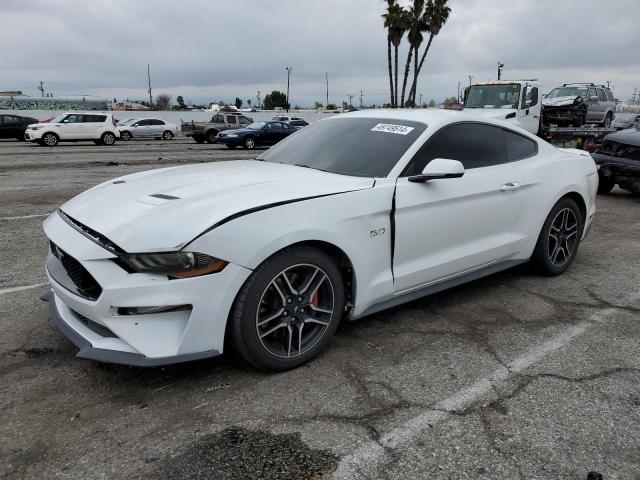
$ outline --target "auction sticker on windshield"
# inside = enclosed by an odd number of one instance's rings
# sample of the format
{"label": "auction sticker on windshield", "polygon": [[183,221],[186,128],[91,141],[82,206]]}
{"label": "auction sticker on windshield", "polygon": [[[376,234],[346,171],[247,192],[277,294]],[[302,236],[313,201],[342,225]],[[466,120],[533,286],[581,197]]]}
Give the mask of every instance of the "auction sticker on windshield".
{"label": "auction sticker on windshield", "polygon": [[381,123],[374,126],[371,130],[372,131],[391,133],[402,135],[406,135],[413,131],[415,127],[410,127],[401,125],[391,124],[383,124]]}

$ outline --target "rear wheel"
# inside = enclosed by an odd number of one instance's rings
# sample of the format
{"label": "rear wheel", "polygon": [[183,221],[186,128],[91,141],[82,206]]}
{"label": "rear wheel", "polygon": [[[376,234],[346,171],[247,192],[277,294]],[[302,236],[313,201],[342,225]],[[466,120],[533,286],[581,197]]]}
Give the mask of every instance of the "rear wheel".
{"label": "rear wheel", "polygon": [[577,204],[573,199],[566,197],[557,202],[549,214],[544,224],[531,259],[532,264],[540,274],[547,276],[553,276],[561,274],[569,268],[576,255],[583,229],[583,221],[581,212]]}
{"label": "rear wheel", "polygon": [[269,370],[286,370],[302,365],[327,347],[340,322],[344,308],[344,286],[340,271],[331,258],[320,250],[309,247],[287,248],[263,262],[254,272],[239,292],[232,314],[232,332],[234,343],[241,356],[256,367]]}
{"label": "rear wheel", "polygon": [[611,113],[607,113],[607,114],[604,121],[604,128],[611,128],[612,116],[612,114]]}
{"label": "rear wheel", "polygon": [[115,135],[111,132],[105,132],[101,137],[101,142],[102,144],[107,146],[114,145],[116,141],[116,139]]}
{"label": "rear wheel", "polygon": [[132,137],[132,135],[131,133],[127,131],[124,131],[120,133],[120,136],[121,140],[126,141],[130,141]]}
{"label": "rear wheel", "polygon": [[210,130],[206,135],[207,142],[212,144],[216,143],[216,137],[218,133],[216,130]]}
{"label": "rear wheel", "polygon": [[42,145],[52,147],[56,146],[59,142],[59,138],[55,133],[49,132],[42,136],[41,142]]}
{"label": "rear wheel", "polygon": [[162,139],[165,140],[171,140],[173,137],[174,136],[172,132],[167,130],[168,131],[163,132]]}
{"label": "rear wheel", "polygon": [[598,194],[603,194],[605,195],[610,193],[616,184],[612,177],[611,177],[599,176]]}

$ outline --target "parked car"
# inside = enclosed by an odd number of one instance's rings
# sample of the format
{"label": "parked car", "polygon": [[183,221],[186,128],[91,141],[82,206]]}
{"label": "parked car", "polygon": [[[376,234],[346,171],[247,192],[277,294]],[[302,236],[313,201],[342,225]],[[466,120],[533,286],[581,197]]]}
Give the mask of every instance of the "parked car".
{"label": "parked car", "polygon": [[543,106],[543,113],[545,125],[550,124],[555,124],[559,126],[570,126],[579,127],[585,124],[601,124],[606,128],[610,128],[616,109],[616,102],[610,89],[603,85],[596,85],[592,83],[571,83],[555,88],[545,96],[542,102]]}
{"label": "parked car", "polygon": [[616,113],[614,119],[611,124],[611,128],[616,130],[620,130],[627,129],[633,127],[636,123],[640,122],[640,114],[636,113],[627,113],[619,112],[621,113]]}
{"label": "parked car", "polygon": [[288,124],[295,127],[300,128],[304,127],[309,125],[309,123],[302,119],[298,119],[300,120],[292,120],[285,122]]}
{"label": "parked car", "polygon": [[143,118],[141,119],[130,119],[129,121],[118,123],[118,128],[120,132],[120,138],[125,141],[131,140],[133,138],[153,138],[167,140],[171,140],[179,131],[178,125],[160,119],[150,118]]}
{"label": "parked car", "polygon": [[8,115],[2,114],[0,117],[0,138],[14,138],[18,140],[24,140],[24,133],[28,125],[38,123],[38,120],[34,118],[15,115]]}
{"label": "parked car", "polygon": [[186,136],[191,137],[198,143],[215,143],[219,132],[240,127],[241,128],[254,122],[251,118],[236,112],[220,112],[213,116],[209,122],[183,122],[181,126],[182,133]]}
{"label": "parked car", "polygon": [[231,149],[241,146],[245,149],[253,149],[257,146],[265,146],[274,145],[298,130],[298,128],[290,125],[286,122],[274,121],[267,121],[265,122],[255,122],[242,129],[223,131],[216,136],[216,141],[224,144]]}
{"label": "parked car", "polygon": [[320,120],[263,153],[258,159],[205,163],[135,173],[98,185],[64,204],[43,222],[50,249],[46,262],[50,285],[49,308],[55,325],[80,348],[78,356],[102,361],[147,366],[182,362],[222,354],[226,338],[246,360],[263,369],[284,370],[302,365],[327,347],[340,322],[354,319],[527,262],[544,275],[560,275],[570,267],[582,239],[587,235],[594,216],[598,179],[594,162],[585,151],[559,149],[521,129],[498,121],[460,112],[421,109],[364,111]]}
{"label": "parked car", "polygon": [[92,113],[80,112],[78,113],[64,113],[57,116],[47,123],[38,123],[29,125],[24,135],[25,140],[51,147],[56,146],[60,141],[70,142],[92,140],[97,144],[113,145],[120,136],[114,117],[109,113]]}
{"label": "parked car", "polygon": [[599,184],[598,194],[609,194],[616,184],[621,188],[640,195],[640,124],[636,127],[616,132],[606,136],[602,145],[596,152],[591,155],[598,166]]}
{"label": "parked car", "polygon": [[273,121],[289,122],[294,121],[303,121],[305,120],[301,117],[293,116],[288,116],[280,115],[272,118]]}

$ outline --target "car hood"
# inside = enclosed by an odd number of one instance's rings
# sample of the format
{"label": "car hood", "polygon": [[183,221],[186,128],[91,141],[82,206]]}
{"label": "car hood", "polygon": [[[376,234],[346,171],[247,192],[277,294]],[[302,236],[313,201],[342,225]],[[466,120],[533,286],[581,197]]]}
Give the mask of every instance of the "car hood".
{"label": "car hood", "polygon": [[630,128],[614,133],[610,134],[605,137],[605,140],[616,142],[622,144],[635,146],[640,148],[640,130],[634,128]]}
{"label": "car hood", "polygon": [[175,167],[137,173],[103,183],[82,193],[63,205],[60,209],[68,216],[101,234],[127,252],[166,251],[180,249],[206,230],[220,222],[243,212],[298,200],[371,188],[375,179],[340,175],[301,167],[253,160],[239,160]]}
{"label": "car hood", "polygon": [[563,97],[544,98],[542,101],[543,106],[568,106],[573,104],[578,97],[579,96],[561,96]]}
{"label": "car hood", "polygon": [[[465,108],[464,111],[465,112],[481,116],[487,118],[499,120],[505,120],[507,116],[515,113],[517,115],[517,109],[497,108]],[[513,121],[515,117],[508,119]]]}

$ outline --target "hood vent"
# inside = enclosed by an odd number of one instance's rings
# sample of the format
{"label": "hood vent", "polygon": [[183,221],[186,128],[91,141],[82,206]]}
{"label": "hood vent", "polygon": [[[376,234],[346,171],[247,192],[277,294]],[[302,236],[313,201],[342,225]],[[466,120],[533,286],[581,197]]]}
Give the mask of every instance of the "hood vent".
{"label": "hood vent", "polygon": [[177,200],[181,198],[176,196],[166,194],[158,193],[157,194],[153,194],[148,196],[152,197],[165,200]]}

